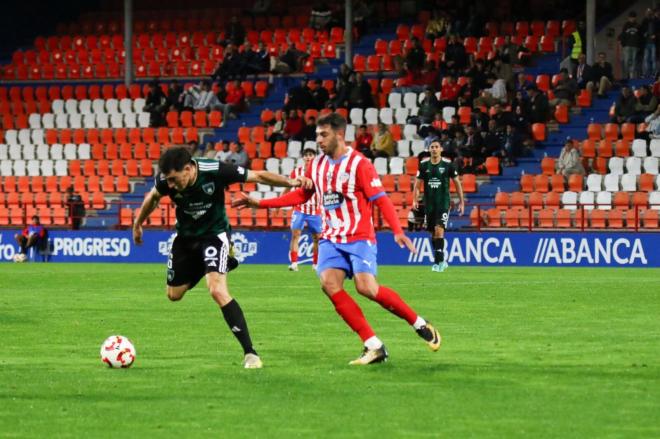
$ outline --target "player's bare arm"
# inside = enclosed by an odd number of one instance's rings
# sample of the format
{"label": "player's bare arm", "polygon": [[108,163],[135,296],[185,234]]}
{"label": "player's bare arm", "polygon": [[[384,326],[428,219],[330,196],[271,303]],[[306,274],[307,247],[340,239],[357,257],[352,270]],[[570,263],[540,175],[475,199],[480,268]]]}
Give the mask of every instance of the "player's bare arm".
{"label": "player's bare arm", "polygon": [[302,176],[294,179],[266,171],[254,171],[250,170],[249,169],[246,182],[252,182],[271,185],[274,186],[295,188],[300,187],[306,189],[310,189],[314,186],[310,178]]}
{"label": "player's bare arm", "polygon": [[419,202],[418,200],[419,194],[420,192],[421,180],[416,178],[414,184],[412,196],[413,201],[412,208],[416,210],[419,206]]}
{"label": "player's bare arm", "polygon": [[411,240],[404,233],[399,224],[394,205],[387,195],[377,198],[374,203],[378,206],[383,216],[383,217],[390,227],[394,234],[394,240],[400,248],[406,247],[412,253],[416,253],[416,250]]}
{"label": "player's bare arm", "polygon": [[142,236],[143,234],[142,225],[151,213],[157,207],[162,196],[154,187],[145,197],[138,214],[133,225],[133,240],[135,244],[140,245],[143,243]]}
{"label": "player's bare arm", "polygon": [[[463,215],[465,207],[464,193],[460,179],[457,177],[453,178],[456,187],[459,198],[458,211],[459,215]],[[414,184],[417,184],[417,180],[416,183]]]}

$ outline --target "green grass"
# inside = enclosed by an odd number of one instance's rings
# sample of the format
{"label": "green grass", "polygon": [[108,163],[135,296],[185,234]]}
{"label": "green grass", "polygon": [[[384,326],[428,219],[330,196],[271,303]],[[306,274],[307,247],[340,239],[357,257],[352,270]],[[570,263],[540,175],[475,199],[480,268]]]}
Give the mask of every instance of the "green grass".
{"label": "green grass", "polygon": [[[440,327],[445,340],[441,352],[431,353],[406,324],[363,298],[358,299],[375,330],[389,347],[390,362],[359,369],[346,364],[362,350],[359,342],[335,313],[308,265],[298,273],[287,272],[283,266],[243,266],[230,276],[230,289],[245,311],[256,346],[266,364],[263,370],[241,370],[242,354],[215,304],[200,286],[180,302],[171,304],[164,296],[164,265],[94,264],[4,264],[0,266],[0,328],[3,344],[0,356],[0,437],[260,437],[403,437],[558,437],[660,437],[660,270],[650,269],[451,268],[444,274],[431,273],[428,267],[381,267],[380,282],[399,291],[413,307]],[[110,370],[98,360],[101,341],[113,333],[126,335],[135,343],[139,357],[131,369]]]}

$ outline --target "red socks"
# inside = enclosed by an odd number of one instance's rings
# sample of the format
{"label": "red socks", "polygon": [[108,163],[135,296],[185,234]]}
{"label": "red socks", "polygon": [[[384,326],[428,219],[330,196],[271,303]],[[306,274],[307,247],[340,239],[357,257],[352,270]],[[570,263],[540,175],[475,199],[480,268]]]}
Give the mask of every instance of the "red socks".
{"label": "red socks", "polygon": [[414,324],[417,318],[417,314],[404,302],[396,292],[384,286],[380,286],[377,294],[374,300],[386,309],[395,315],[407,321],[410,325]]}
{"label": "red socks", "polygon": [[342,290],[330,296],[330,299],[334,305],[337,313],[341,316],[351,329],[357,333],[363,342],[375,335],[374,331],[373,331],[356,302],[350,297],[346,291]]}
{"label": "red socks", "polygon": [[293,263],[298,261],[298,253],[296,252],[291,251],[289,254],[290,259],[291,260],[289,261]]}
{"label": "red socks", "polygon": [[316,265],[318,260],[318,251],[314,251],[316,252],[313,252],[313,264]]}

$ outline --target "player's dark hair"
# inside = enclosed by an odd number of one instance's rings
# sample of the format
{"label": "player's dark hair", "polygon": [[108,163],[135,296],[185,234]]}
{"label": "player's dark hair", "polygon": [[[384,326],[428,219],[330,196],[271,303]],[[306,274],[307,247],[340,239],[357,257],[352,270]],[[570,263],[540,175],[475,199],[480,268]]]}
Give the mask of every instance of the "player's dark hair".
{"label": "player's dark hair", "polygon": [[189,151],[186,147],[173,147],[166,150],[161,156],[158,163],[159,169],[162,174],[166,175],[173,171],[178,172],[183,171],[184,166],[191,162],[192,157]]}
{"label": "player's dark hair", "polygon": [[317,126],[330,125],[333,131],[345,131],[347,123],[344,117],[337,113],[331,113],[319,118],[317,121]]}
{"label": "player's dark hair", "polygon": [[302,154],[303,156],[309,153],[316,155],[317,155],[317,151],[315,149],[311,148],[305,148],[302,152]]}

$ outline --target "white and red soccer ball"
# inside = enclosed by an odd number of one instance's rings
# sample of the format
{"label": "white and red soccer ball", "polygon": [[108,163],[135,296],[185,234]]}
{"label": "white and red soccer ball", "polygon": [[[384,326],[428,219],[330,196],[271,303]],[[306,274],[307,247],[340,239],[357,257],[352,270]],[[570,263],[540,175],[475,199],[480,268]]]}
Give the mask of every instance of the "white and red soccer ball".
{"label": "white and red soccer ball", "polygon": [[129,339],[120,335],[114,335],[107,338],[102,344],[100,352],[101,360],[112,368],[126,368],[131,366],[135,360],[136,356],[136,352],[135,348]]}

